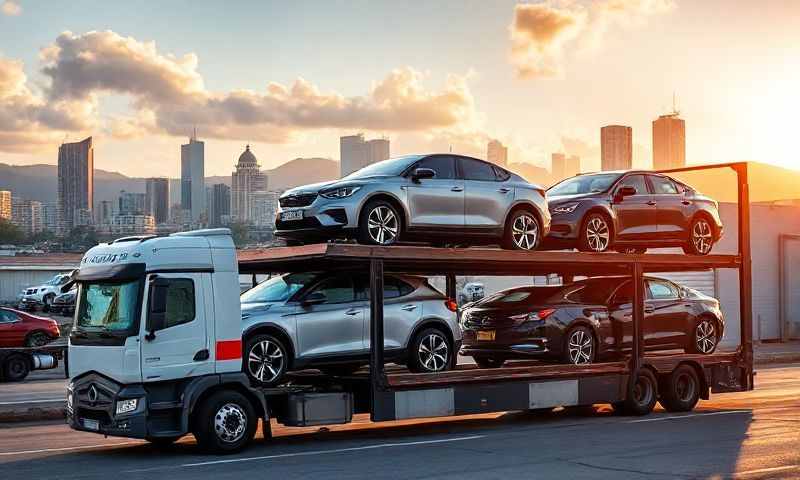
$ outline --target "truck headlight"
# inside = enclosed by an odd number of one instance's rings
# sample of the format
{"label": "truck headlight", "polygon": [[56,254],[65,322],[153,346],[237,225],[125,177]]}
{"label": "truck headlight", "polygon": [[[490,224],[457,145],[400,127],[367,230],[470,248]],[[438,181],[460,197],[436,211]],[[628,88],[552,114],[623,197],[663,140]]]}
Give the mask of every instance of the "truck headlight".
{"label": "truck headlight", "polygon": [[578,208],[579,203],[572,203],[574,204],[561,205],[553,208],[552,213],[555,214],[566,214],[574,212]]}
{"label": "truck headlight", "polygon": [[138,399],[129,399],[117,401],[116,406],[116,414],[118,415],[128,413],[136,410],[138,403]]}
{"label": "truck headlight", "polygon": [[358,186],[345,186],[323,191],[319,192],[322,197],[332,199],[345,198],[351,196],[358,191],[362,187]]}
{"label": "truck headlight", "polygon": [[67,393],[67,397],[66,401],[67,405],[67,410],[70,412],[74,411],[73,410],[73,392],[70,388]]}

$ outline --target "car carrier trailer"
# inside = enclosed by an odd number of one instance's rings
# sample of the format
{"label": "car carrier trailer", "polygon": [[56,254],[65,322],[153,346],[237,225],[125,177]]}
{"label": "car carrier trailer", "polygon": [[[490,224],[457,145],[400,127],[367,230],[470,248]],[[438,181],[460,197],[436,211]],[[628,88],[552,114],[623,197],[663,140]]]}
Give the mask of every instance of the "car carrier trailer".
{"label": "car carrier trailer", "polygon": [[[271,388],[251,388],[241,371],[242,344],[231,336],[239,322],[238,307],[225,310],[214,304],[209,310],[214,317],[205,324],[214,330],[216,343],[194,355],[199,366],[183,377],[164,380],[141,373],[141,380],[122,381],[91,371],[92,349],[70,349],[71,370],[76,370],[68,391],[68,419],[72,428],[111,435],[142,438],[166,443],[193,432],[201,447],[221,453],[241,450],[253,436],[257,420],[261,418],[265,437],[270,437],[270,419],[289,426],[331,425],[350,422],[354,413],[368,413],[374,422],[606,403],[629,415],[649,414],[658,399],[668,411],[692,410],[698,398],[708,398],[709,393],[752,390],[753,376],[748,192],[746,164],[729,164],[737,173],[739,192],[739,233],[737,254],[694,257],[685,255],[506,251],[487,248],[379,247],[332,243],[239,252],[237,274],[262,274],[317,271],[368,271],[370,280],[369,371],[342,376],[298,372],[284,384]],[[459,365],[453,370],[435,373],[411,373],[384,365],[383,283],[386,272],[446,276],[448,297],[455,298],[455,275],[534,275],[589,276],[626,275],[634,278],[632,352],[622,360],[584,365],[548,365],[535,362],[519,362],[497,369],[481,369],[471,365]],[[731,269],[739,271],[741,339],[735,351],[708,354],[644,354],[642,328],[645,301],[643,275],[649,272]],[[157,300],[158,278],[176,274],[213,274],[217,246],[224,244],[219,231],[173,235],[176,245],[189,237],[206,238],[212,250],[209,267],[199,268],[178,262],[179,267],[132,271],[127,275],[147,275],[150,291],[140,308],[143,323],[146,316],[164,314]],[[168,243],[145,238],[124,240],[115,250],[110,247],[94,257],[87,253],[77,280],[87,282],[101,277],[97,265],[107,263],[118,275],[134,267],[115,263],[123,246],[141,255],[152,241],[153,251],[170,248]],[[142,327],[141,335],[124,348],[142,348],[162,333]],[[228,366],[227,372],[195,373],[207,360]],[[142,353],[141,365],[162,359]],[[117,361],[106,350],[103,361]],[[239,288],[237,283],[226,290],[227,295]],[[215,295],[226,283],[215,284]],[[186,256],[193,250],[183,246]]]}

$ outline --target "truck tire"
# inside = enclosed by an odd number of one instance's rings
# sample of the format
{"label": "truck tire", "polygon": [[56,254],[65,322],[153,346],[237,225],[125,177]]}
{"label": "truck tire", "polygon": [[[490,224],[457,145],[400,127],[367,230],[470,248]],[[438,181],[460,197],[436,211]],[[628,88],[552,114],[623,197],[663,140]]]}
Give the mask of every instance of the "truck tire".
{"label": "truck tire", "polygon": [[21,354],[12,354],[7,357],[2,366],[2,374],[4,380],[14,382],[23,381],[28,375],[30,371],[30,360]]}
{"label": "truck tire", "polygon": [[656,377],[650,370],[643,368],[639,370],[637,381],[635,384],[627,393],[627,397],[624,401],[612,404],[614,410],[624,415],[635,416],[641,416],[649,414],[655,406],[658,396],[658,391]]}
{"label": "truck tire", "polygon": [[245,396],[238,392],[230,390],[224,390],[212,394],[201,403],[194,418],[193,433],[200,448],[210,453],[223,454],[235,453],[243,449],[254,437],[257,427],[258,419],[251,403]]}
{"label": "truck tire", "polygon": [[660,393],[659,403],[669,412],[687,412],[692,410],[696,405],[699,400],[701,392],[701,382],[695,369],[688,365],[681,365],[670,374],[663,378],[659,389]]}

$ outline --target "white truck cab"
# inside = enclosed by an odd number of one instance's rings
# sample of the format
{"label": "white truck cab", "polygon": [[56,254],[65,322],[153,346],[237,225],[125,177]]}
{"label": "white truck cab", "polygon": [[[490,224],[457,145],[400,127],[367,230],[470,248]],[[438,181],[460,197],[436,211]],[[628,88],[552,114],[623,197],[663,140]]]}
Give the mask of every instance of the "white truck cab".
{"label": "white truck cab", "polygon": [[258,418],[267,414],[263,398],[253,392],[241,368],[241,319],[236,252],[229,229],[213,229],[173,234],[166,237],[128,237],[94,247],[86,253],[73,279],[79,288],[73,329],[69,339],[68,421],[72,428],[105,434],[148,439],[155,442],[168,443],[187,433],[194,433],[200,443],[213,450],[235,450],[252,438]]}

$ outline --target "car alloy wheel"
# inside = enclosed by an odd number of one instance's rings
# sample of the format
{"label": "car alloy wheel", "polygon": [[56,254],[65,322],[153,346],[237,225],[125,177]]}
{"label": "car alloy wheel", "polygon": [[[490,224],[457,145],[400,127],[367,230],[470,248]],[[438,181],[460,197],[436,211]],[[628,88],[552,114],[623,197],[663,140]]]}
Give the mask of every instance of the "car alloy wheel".
{"label": "car alloy wheel", "polygon": [[538,241],[539,231],[538,222],[531,214],[523,213],[514,219],[512,226],[512,238],[516,247],[523,250],[532,250],[536,248]]}
{"label": "car alloy wheel", "polygon": [[702,319],[695,329],[695,344],[698,352],[705,354],[712,353],[716,347],[717,339],[716,327],[712,321],[707,319]]}
{"label": "car alloy wheel", "polygon": [[277,379],[282,372],[285,360],[285,356],[282,347],[268,339],[266,339],[252,345],[247,358],[248,371],[252,377],[264,384],[269,384]]}
{"label": "car alloy wheel", "polygon": [[444,370],[447,366],[449,355],[449,350],[447,341],[440,333],[430,333],[423,338],[419,344],[418,353],[419,362],[427,371],[436,372]]}
{"label": "car alloy wheel", "polygon": [[713,246],[713,237],[711,227],[707,220],[700,218],[693,224],[692,233],[692,241],[696,252],[702,255],[708,254]]}
{"label": "car alloy wheel", "polygon": [[590,250],[597,252],[605,252],[609,247],[611,235],[610,229],[605,219],[601,216],[597,215],[590,218],[586,225],[586,243]]}
{"label": "car alloy wheel", "polygon": [[583,329],[579,328],[571,333],[568,340],[569,362],[576,365],[584,364],[588,364],[592,363],[593,355],[593,337]]}
{"label": "car alloy wheel", "polygon": [[399,222],[395,213],[387,205],[378,205],[369,212],[368,219],[368,228],[369,235],[372,241],[380,245],[389,245],[395,242],[399,228]]}
{"label": "car alloy wheel", "polygon": [[242,439],[247,429],[247,416],[241,406],[234,403],[227,403],[216,411],[214,422],[214,430],[219,439],[228,443],[234,443]]}
{"label": "car alloy wheel", "polygon": [[35,332],[30,334],[26,341],[26,347],[41,347],[49,343],[50,339],[46,333],[40,332]]}

